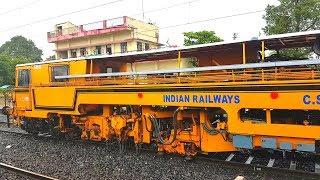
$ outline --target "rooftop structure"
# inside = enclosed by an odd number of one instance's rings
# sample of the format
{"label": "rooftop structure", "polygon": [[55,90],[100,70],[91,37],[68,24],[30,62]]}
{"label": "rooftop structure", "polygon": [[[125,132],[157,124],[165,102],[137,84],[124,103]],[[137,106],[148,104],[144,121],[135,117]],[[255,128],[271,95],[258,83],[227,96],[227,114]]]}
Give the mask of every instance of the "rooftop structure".
{"label": "rooftop structure", "polygon": [[141,51],[153,49],[157,49],[160,45],[159,40],[159,29],[155,25],[124,16],[124,17],[115,18],[82,25],[76,25],[70,22],[66,22],[55,25],[54,31],[47,33],[47,38],[49,43],[55,43],[56,59],[62,59],[93,56],[107,55],[137,51]]}

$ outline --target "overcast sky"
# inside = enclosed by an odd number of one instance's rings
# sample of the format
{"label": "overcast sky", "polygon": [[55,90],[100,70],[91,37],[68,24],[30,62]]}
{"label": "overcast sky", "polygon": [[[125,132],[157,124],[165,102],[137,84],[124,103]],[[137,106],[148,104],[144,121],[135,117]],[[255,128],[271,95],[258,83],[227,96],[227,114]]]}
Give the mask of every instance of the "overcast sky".
{"label": "overcast sky", "polygon": [[[143,21],[142,13],[144,9],[144,20],[154,22],[160,29],[160,42],[165,44],[167,41],[172,45],[182,46],[183,42],[183,32],[190,31],[213,30],[226,41],[232,40],[233,33],[238,33],[240,39],[250,38],[258,35],[265,23],[262,17],[264,12],[255,13],[244,15],[240,15],[227,18],[218,18],[239,14],[264,10],[267,4],[279,5],[278,0],[177,0],[119,0],[115,2],[116,0],[56,0],[52,1],[44,0],[12,0],[6,1],[5,6],[0,6],[0,45],[15,35],[22,35],[34,41],[37,47],[43,50],[44,54],[44,58],[54,54],[54,45],[47,42],[47,36],[46,32],[52,31],[55,24],[68,21],[78,25],[123,16],[129,16]],[[98,6],[95,8],[67,15],[63,15],[88,8]],[[48,20],[43,19],[59,16],[59,17]],[[158,9],[165,8],[159,11],[149,12]],[[171,26],[186,24],[186,25],[173,27]],[[111,4],[106,4],[110,2],[114,2]],[[34,23],[38,21],[42,22]]]}

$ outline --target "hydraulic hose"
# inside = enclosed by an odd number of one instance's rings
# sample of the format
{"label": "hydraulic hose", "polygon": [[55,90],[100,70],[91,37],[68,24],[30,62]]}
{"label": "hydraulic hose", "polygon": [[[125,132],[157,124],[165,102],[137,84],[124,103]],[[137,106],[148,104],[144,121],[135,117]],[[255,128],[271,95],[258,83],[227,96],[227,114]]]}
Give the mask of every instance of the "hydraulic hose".
{"label": "hydraulic hose", "polygon": [[[152,132],[152,124],[151,125],[151,130],[148,129],[147,120],[146,116],[144,114],[143,117],[145,121],[145,127],[148,132]],[[152,123],[152,121],[150,122]]]}
{"label": "hydraulic hose", "polygon": [[150,118],[152,121],[153,126],[156,133],[161,144],[165,145],[169,145],[173,143],[176,139],[177,135],[177,117],[180,110],[179,106],[174,112],[173,117],[173,127],[174,131],[172,140],[167,142],[162,138],[159,125],[157,122],[157,121],[154,115],[150,115]]}
{"label": "hydraulic hose", "polygon": [[[205,131],[209,134],[212,135],[216,135],[220,133],[225,141],[229,141],[232,142],[232,138],[231,140],[229,136],[230,136],[230,135],[227,130],[221,129],[220,130],[213,128],[208,127],[206,123],[201,123],[203,127],[204,131]],[[223,135],[224,133],[226,136],[225,138]]]}
{"label": "hydraulic hose", "polygon": [[220,131],[213,128],[209,128],[205,123],[202,123],[203,128],[208,134],[212,135],[216,135],[220,133]]}

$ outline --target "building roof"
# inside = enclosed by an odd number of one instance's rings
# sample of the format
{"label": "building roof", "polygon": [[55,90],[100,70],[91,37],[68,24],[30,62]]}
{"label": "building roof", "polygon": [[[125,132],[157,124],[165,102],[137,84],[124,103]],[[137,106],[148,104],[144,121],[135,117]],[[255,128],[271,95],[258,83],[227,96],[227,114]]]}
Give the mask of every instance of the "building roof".
{"label": "building roof", "polygon": [[114,60],[127,62],[152,60],[163,59],[177,58],[178,51],[180,51],[182,57],[191,57],[200,53],[219,51],[235,48],[240,48],[244,42],[251,48],[259,48],[260,44],[259,42],[263,40],[265,44],[266,49],[274,50],[279,49],[295,47],[301,47],[312,46],[320,36],[320,30],[313,30],[315,31],[310,31],[291,33],[275,35],[253,38],[244,40],[228,41],[197,45],[172,48],[167,48],[136,52],[122,53],[109,55],[105,55],[90,57],[74,58],[48,61],[32,63],[22,64],[16,65],[19,66],[35,65],[62,62],[74,61],[86,59],[95,59]]}
{"label": "building roof", "polygon": [[12,85],[4,85],[0,87],[0,89],[6,89],[10,87]]}

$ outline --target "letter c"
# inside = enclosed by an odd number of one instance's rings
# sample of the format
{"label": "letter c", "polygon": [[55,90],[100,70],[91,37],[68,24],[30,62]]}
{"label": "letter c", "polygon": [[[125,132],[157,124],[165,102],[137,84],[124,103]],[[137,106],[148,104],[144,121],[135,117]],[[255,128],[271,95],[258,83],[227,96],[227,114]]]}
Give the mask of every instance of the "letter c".
{"label": "letter c", "polygon": [[305,95],[303,98],[303,100],[304,104],[308,105],[309,104],[312,102],[308,99],[310,99],[310,95]]}

